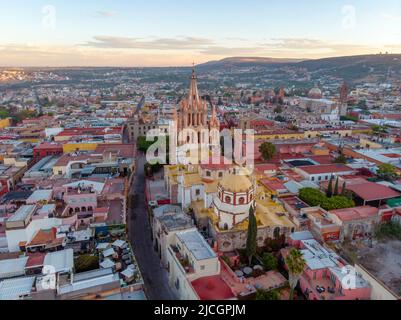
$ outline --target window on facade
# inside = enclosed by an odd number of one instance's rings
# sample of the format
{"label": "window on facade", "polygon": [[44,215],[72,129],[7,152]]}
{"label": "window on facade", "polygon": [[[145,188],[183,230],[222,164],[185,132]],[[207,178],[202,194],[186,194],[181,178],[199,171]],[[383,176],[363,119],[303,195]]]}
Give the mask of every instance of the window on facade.
{"label": "window on facade", "polygon": [[280,237],[280,228],[278,227],[274,229],[274,239],[278,240]]}
{"label": "window on facade", "polygon": [[230,203],[231,201],[231,199],[228,195],[225,199],[226,204],[227,203]]}
{"label": "window on facade", "polygon": [[180,286],[179,279],[177,278],[175,285],[176,289],[179,290]]}
{"label": "window on facade", "polygon": [[205,269],[205,265],[201,265],[200,268],[201,271],[204,271]]}
{"label": "window on facade", "polygon": [[239,204],[244,204],[245,202],[245,198],[241,197],[240,199],[239,197]]}
{"label": "window on facade", "polygon": [[315,177],[313,177],[312,176],[311,181],[315,181]]}
{"label": "window on facade", "polygon": [[210,177],[211,176],[211,172],[209,171],[207,171],[206,174],[207,177]]}
{"label": "window on facade", "polygon": [[197,197],[198,196],[200,195],[200,191],[198,188],[195,192]]}
{"label": "window on facade", "polygon": [[219,172],[218,176],[221,178],[222,176],[223,178],[223,172]]}

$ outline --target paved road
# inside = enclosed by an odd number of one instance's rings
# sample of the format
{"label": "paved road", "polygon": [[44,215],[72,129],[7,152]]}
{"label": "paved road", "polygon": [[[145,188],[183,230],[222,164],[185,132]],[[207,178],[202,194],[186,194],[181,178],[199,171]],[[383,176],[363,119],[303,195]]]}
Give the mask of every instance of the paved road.
{"label": "paved road", "polygon": [[136,174],[134,182],[130,192],[132,199],[132,206],[128,220],[129,226],[129,234],[133,249],[145,283],[145,291],[149,300],[173,300],[175,297],[168,284],[168,278],[167,271],[161,267],[160,259],[154,250],[151,238],[151,231],[145,205],[145,177],[144,172],[145,156],[138,155],[137,159]]}

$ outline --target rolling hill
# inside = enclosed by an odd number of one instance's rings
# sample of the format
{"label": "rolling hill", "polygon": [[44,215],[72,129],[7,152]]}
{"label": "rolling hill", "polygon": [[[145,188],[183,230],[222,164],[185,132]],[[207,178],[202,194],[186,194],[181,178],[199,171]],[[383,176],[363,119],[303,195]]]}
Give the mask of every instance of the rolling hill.
{"label": "rolling hill", "polygon": [[366,55],[348,56],[327,58],[311,60],[297,59],[280,59],[261,57],[236,57],[226,58],[219,61],[212,61],[199,65],[198,68],[205,71],[212,69],[229,69],[234,70],[237,68],[247,68],[254,67],[258,68],[279,69],[283,67],[289,67],[300,70],[305,69],[312,74],[315,79],[321,76],[330,76],[342,78],[347,81],[356,83],[367,81],[384,81],[388,74],[397,75],[401,78],[401,54],[377,54],[375,55]]}

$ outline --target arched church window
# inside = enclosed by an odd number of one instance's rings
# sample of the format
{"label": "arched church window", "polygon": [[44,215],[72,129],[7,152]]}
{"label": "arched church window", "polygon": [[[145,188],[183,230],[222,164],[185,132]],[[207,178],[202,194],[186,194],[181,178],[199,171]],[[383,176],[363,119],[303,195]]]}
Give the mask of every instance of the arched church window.
{"label": "arched church window", "polygon": [[278,227],[274,229],[274,239],[278,240],[280,237],[280,228]]}

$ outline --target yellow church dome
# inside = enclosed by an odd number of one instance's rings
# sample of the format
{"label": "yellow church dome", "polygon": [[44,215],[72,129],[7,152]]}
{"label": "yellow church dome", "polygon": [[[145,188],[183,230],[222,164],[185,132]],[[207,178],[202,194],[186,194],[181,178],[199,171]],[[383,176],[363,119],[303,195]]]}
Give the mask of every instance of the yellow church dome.
{"label": "yellow church dome", "polygon": [[253,186],[249,178],[244,175],[228,174],[219,183],[223,190],[231,192],[236,193],[249,191]]}

